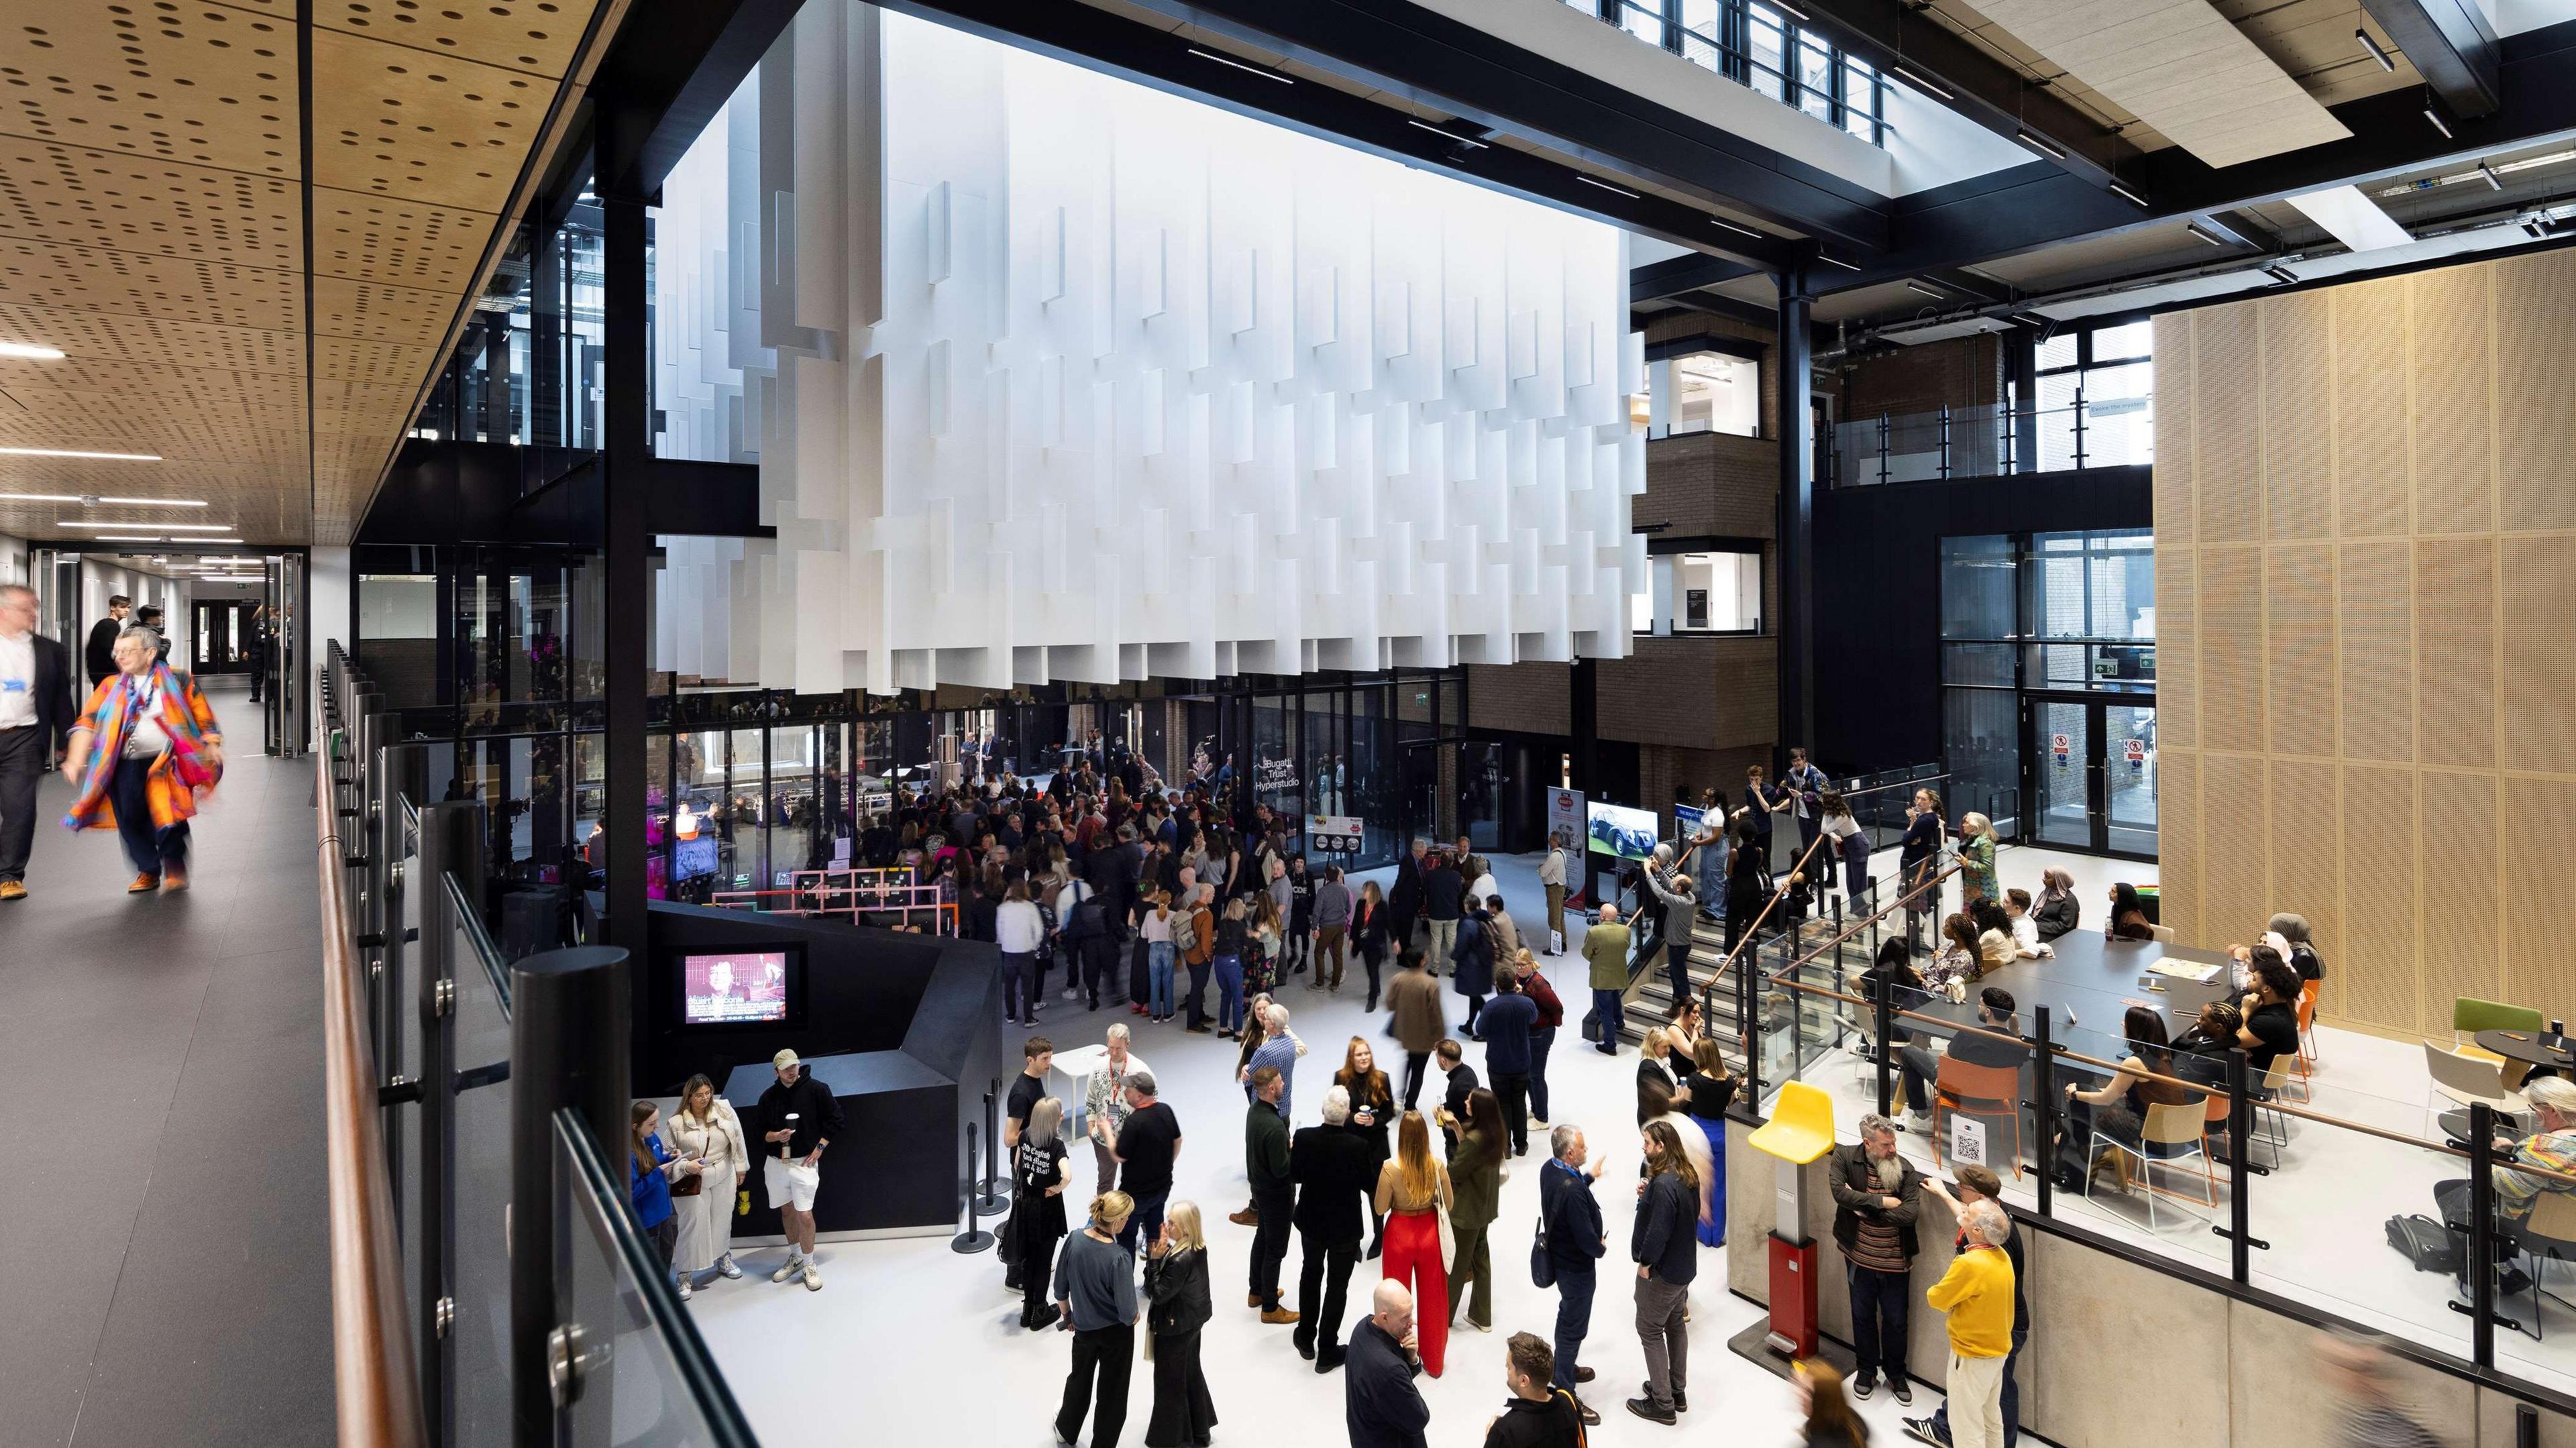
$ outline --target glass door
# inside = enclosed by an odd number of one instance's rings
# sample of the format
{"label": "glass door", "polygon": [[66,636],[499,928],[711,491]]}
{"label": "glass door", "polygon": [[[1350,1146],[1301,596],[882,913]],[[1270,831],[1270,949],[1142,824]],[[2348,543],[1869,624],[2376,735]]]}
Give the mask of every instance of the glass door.
{"label": "glass door", "polygon": [[2094,838],[2095,807],[2092,799],[2098,707],[2080,702],[2034,701],[2030,705],[2035,751],[2029,797],[2033,802],[2032,819],[2037,843],[2088,850],[2099,848]]}
{"label": "glass door", "polygon": [[2157,849],[2154,705],[2040,696],[2026,700],[2029,748],[2027,769],[2036,843],[2096,853],[2153,858]]}

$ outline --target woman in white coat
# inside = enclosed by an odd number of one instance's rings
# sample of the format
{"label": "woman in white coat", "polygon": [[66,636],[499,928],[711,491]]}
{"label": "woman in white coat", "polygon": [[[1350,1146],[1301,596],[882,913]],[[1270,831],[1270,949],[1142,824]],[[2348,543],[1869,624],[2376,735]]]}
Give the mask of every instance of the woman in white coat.
{"label": "woman in white coat", "polygon": [[747,1179],[750,1158],[735,1108],[717,1094],[708,1076],[692,1075],[682,1090],[680,1107],[671,1115],[667,1129],[672,1144],[682,1158],[704,1160],[698,1193],[674,1198],[679,1233],[672,1262],[679,1275],[681,1298],[689,1298],[697,1281],[711,1269],[730,1279],[744,1275],[731,1259],[730,1238],[740,1185]]}

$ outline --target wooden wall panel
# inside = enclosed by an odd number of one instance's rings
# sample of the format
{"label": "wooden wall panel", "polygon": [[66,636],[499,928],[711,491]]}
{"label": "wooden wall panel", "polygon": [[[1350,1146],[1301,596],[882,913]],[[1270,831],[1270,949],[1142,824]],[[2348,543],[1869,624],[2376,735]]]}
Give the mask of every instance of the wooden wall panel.
{"label": "wooden wall panel", "polygon": [[2332,288],[2335,341],[2335,457],[2338,535],[2346,538],[2400,536],[2412,532],[2409,465],[2411,453],[2406,358],[2407,319],[2405,280],[2395,277]]}
{"label": "wooden wall panel", "polygon": [[2261,331],[2258,304],[2247,302],[2212,307],[2196,314],[2194,360],[2199,438],[2197,461],[2197,543],[2248,542],[2263,538],[2263,499],[2259,465],[2262,456]]}
{"label": "wooden wall panel", "polygon": [[2269,910],[2290,910],[2305,916],[2324,959],[2333,962],[2342,960],[2341,839],[2338,771],[2330,760],[2273,760],[2270,777]]}
{"label": "wooden wall panel", "polygon": [[2268,748],[2274,753],[2329,757],[2336,751],[2336,711],[2332,696],[2319,685],[2336,677],[2333,559],[2332,544],[2277,545],[2266,549],[2266,656],[2264,682],[2267,688]]}
{"label": "wooden wall panel", "polygon": [[2275,540],[2324,538],[2331,535],[2331,494],[2333,359],[2331,345],[2332,292],[2315,290],[2262,301],[2263,434],[2265,455],[2266,536]]}
{"label": "wooden wall panel", "polygon": [[[2194,465],[2196,405],[2193,390],[2194,313],[2165,313],[2154,319],[2156,420],[2153,483],[2153,528],[2159,546],[2195,543],[2196,471]],[[2171,598],[2159,584],[2159,599]]]}
{"label": "wooden wall panel", "polygon": [[2491,393],[2490,267],[2469,266],[2419,273],[2409,278],[2413,335],[2410,362],[2414,417],[2415,531],[2424,535],[2491,531],[2494,523]]}
{"label": "wooden wall panel", "polygon": [[2503,793],[2504,937],[2501,999],[2539,1005],[2553,1015],[2564,1016],[2576,995],[2576,955],[2567,946],[2569,923],[2576,918],[2576,871],[2569,870],[2565,854],[2566,822],[2576,816],[2576,781],[2507,779]]}
{"label": "wooden wall panel", "polygon": [[2400,540],[2339,545],[2338,607],[2342,749],[2345,758],[2410,763],[2414,757],[2415,672],[2413,635],[2412,544]]}
{"label": "wooden wall panel", "polygon": [[2419,759],[2425,763],[2489,769],[2496,765],[2496,617],[2494,539],[2479,538],[2423,539],[2416,544],[2416,568]]}
{"label": "wooden wall panel", "polygon": [[2157,751],[2157,803],[2159,818],[2159,878],[2162,896],[2159,921],[2173,929],[2183,944],[2205,946],[2209,943],[2202,929],[2201,841],[2203,836],[2200,806],[2200,756],[2195,752],[2164,744]]}
{"label": "wooden wall panel", "polygon": [[2339,1014],[2382,1028],[2411,1031],[2417,1027],[2417,818],[2412,769],[2343,765],[2341,826],[2345,930],[2345,967],[2329,973],[2326,991],[2341,993]]}
{"label": "wooden wall panel", "polygon": [[2505,770],[2576,771],[2576,537],[2560,535],[2508,536],[2500,540],[2502,636],[2499,679],[2502,763]]}
{"label": "wooden wall panel", "polygon": [[[2199,675],[2197,639],[2196,549],[2162,546],[2161,530],[2156,555],[2157,632],[2156,668],[2157,722],[2160,747],[2197,748],[2200,742],[2198,723]],[[2163,464],[2157,463],[2157,490],[2162,491]]]}
{"label": "wooden wall panel", "polygon": [[2427,768],[2417,775],[2423,824],[2421,965],[2422,1019],[2430,1028],[2448,1020],[2456,996],[2498,999],[2501,977],[2499,962],[2503,941],[2499,909],[2498,778],[2490,773],[2451,773]]}
{"label": "wooden wall panel", "polygon": [[2246,932],[2258,932],[2274,907],[2266,893],[2268,869],[2265,839],[2268,827],[2266,761],[2259,755],[2203,754],[2202,759],[2202,885],[2203,913],[2198,925],[2202,940],[2218,945],[2250,938]]}
{"label": "wooden wall panel", "polygon": [[2255,752],[2264,744],[2264,653],[2261,614],[2263,598],[2261,550],[2255,548],[2231,547],[2199,549],[2197,606],[2201,747]]}
{"label": "wooden wall panel", "polygon": [[2496,305],[2495,372],[2498,464],[2498,526],[2504,530],[2576,528],[2576,253],[2554,250],[2494,262]]}

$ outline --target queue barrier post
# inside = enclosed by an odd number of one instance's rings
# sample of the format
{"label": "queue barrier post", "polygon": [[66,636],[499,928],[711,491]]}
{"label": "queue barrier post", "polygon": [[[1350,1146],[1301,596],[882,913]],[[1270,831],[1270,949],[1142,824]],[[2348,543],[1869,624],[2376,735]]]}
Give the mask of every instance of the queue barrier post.
{"label": "queue barrier post", "polygon": [[[2042,1003],[2034,1008],[2036,1051],[2033,1064],[2035,1134],[2038,1163],[2035,1188],[2038,1214],[2044,1218],[2053,1216],[2053,1175],[2058,1156],[2054,1146],[2059,1128],[2059,1107],[2055,1080],[2053,1026],[2050,1008]],[[2079,1157],[2089,1165],[2090,1141],[2080,1146]]]}
{"label": "queue barrier post", "polygon": [[1878,1048],[1876,1054],[1876,1097],[1878,1114],[1893,1119],[1894,1065],[1898,1048],[1891,1037],[1896,1023],[1891,987],[1883,980],[1876,983],[1872,993],[1874,1004],[1874,1033]]}
{"label": "queue barrier post", "polygon": [[1005,1200],[997,1191],[993,1160],[1002,1144],[998,1121],[998,1102],[1000,1098],[1001,1081],[996,1077],[983,1097],[984,1113],[983,1133],[987,1144],[980,1183],[970,1171],[969,1179],[970,1189],[975,1195],[974,1205],[977,1211],[987,1214],[998,1214],[1005,1209]]}
{"label": "queue barrier post", "polygon": [[980,1153],[979,1123],[969,1122],[968,1127],[967,1191],[963,1194],[966,1219],[964,1230],[951,1240],[952,1252],[963,1255],[980,1253],[996,1245],[995,1234],[979,1229],[978,1218],[982,1207],[975,1190],[976,1175],[979,1159],[989,1164],[989,1159]]}

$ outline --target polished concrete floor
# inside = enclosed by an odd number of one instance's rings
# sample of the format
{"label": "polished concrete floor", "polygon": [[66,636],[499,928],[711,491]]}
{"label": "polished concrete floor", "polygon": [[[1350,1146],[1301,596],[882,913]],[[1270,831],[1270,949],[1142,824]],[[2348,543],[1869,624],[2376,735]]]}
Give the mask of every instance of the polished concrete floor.
{"label": "polished concrete floor", "polygon": [[[992,1251],[961,1256],[943,1239],[824,1243],[824,1289],[816,1294],[766,1281],[778,1248],[746,1249],[747,1279],[713,1284],[690,1309],[763,1442],[834,1441],[862,1423],[873,1440],[1047,1445],[1070,1351],[1062,1335],[1020,1333]],[[1243,1164],[1244,1096],[1233,1080],[1234,1044],[1055,999],[1042,1011],[1039,1029],[1061,1049],[1094,1042],[1112,1020],[1132,1023],[1135,1052],[1154,1069],[1185,1130],[1175,1196],[1200,1202],[1210,1235],[1217,1310],[1202,1351],[1219,1415],[1218,1443],[1322,1444],[1343,1441],[1343,1383],[1296,1356],[1288,1326],[1263,1326],[1243,1304],[1252,1231],[1224,1219],[1247,1201]],[[1583,1361],[1601,1375],[1584,1396],[1605,1415],[1593,1445],[1699,1441],[1759,1444],[1794,1442],[1796,1406],[1789,1384],[1726,1350],[1726,1339],[1763,1314],[1725,1289],[1723,1253],[1703,1249],[1692,1295],[1691,1412],[1679,1434],[1627,1414],[1621,1403],[1643,1391],[1627,1252],[1640,1144],[1634,1125],[1636,1051],[1604,1057],[1563,1031],[1549,1064],[1553,1120],[1584,1125],[1594,1149],[1610,1159],[1598,1191],[1609,1241]],[[1527,1268],[1544,1146],[1534,1132],[1532,1156],[1515,1161],[1490,1238],[1495,1281],[1493,1334],[1455,1329],[1443,1378],[1421,1380],[1434,1448],[1476,1445],[1503,1402],[1503,1340],[1515,1330],[1552,1334],[1557,1296],[1532,1286]],[[1310,1052],[1294,1075],[1295,1125],[1309,1125],[1352,1036],[1387,1052],[1384,1011],[1369,1014],[1355,967],[1339,993],[1310,992],[1299,979],[1280,995]],[[2153,866],[2008,850],[2010,884],[2053,863],[2079,868],[2079,887],[2154,878]],[[1535,855],[1493,859],[1498,884],[1526,929],[1540,913]],[[1926,1387],[1902,1411],[1884,1391],[1862,1408],[1880,1443],[1901,1441],[1900,1416],[1928,1414],[1940,1396]],[[1151,1408],[1150,1364],[1136,1362],[1124,1444],[1140,1443]],[[1584,1008],[1580,957],[1541,962],[1577,1014]],[[1089,1151],[1075,1148],[1068,1210],[1077,1220],[1096,1183]],[[1365,1314],[1380,1264],[1364,1261],[1353,1276],[1343,1332]],[[1300,1257],[1292,1244],[1284,1269],[1292,1306]],[[1467,1062],[1484,1075],[1481,1047],[1469,1046]]]}
{"label": "polished concrete floor", "polygon": [[318,903],[310,762],[261,758],[254,714],[241,684],[209,680],[211,702],[236,739],[223,786],[198,818],[195,886],[183,895],[127,897],[128,867],[112,832],[68,832],[58,823],[71,791],[57,776],[45,784],[25,900],[0,907],[0,1096],[11,1101],[19,1189],[0,1195],[0,1442],[12,1445],[317,1444],[333,1440],[324,1183]]}

